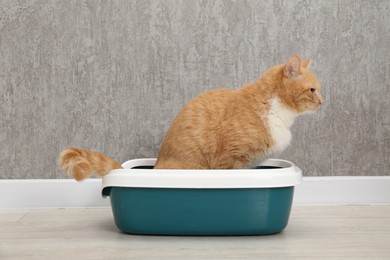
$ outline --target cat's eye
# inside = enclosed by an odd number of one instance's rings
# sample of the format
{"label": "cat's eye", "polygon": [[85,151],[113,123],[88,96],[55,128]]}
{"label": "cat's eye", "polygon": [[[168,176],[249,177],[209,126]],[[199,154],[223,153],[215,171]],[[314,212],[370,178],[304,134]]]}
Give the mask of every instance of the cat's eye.
{"label": "cat's eye", "polygon": [[310,90],[313,94],[316,90],[315,88],[310,88]]}

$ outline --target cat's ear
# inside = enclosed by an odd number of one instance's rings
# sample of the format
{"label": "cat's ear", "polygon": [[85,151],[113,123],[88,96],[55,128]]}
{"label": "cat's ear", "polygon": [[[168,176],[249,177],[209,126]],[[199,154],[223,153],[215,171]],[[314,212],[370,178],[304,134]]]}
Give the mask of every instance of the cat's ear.
{"label": "cat's ear", "polygon": [[301,62],[299,56],[295,55],[291,57],[290,57],[284,68],[284,76],[288,78],[296,77],[300,74]]}
{"label": "cat's ear", "polygon": [[301,62],[301,67],[306,68],[304,69],[309,69],[311,65],[311,59],[309,58],[306,59]]}

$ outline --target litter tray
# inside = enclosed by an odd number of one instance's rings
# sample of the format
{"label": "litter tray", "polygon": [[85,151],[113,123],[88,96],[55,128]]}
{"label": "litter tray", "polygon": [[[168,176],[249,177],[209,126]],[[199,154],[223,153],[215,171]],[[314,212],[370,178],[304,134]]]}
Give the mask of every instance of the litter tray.
{"label": "litter tray", "polygon": [[103,178],[103,196],[110,196],[111,205],[116,225],[123,232],[132,234],[165,235],[266,235],[280,232],[287,226],[293,198],[294,186],[300,183],[302,178],[301,170],[289,161],[274,159],[270,159],[253,169],[227,170],[168,170],[152,169],[157,159],[134,159],[126,162],[122,165],[125,169],[115,169]]}

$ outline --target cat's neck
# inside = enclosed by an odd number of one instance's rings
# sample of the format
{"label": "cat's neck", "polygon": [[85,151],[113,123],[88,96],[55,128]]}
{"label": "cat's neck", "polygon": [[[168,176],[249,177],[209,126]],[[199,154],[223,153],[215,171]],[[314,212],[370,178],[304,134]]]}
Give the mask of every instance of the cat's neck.
{"label": "cat's neck", "polygon": [[284,66],[281,65],[270,68],[261,78],[259,78],[255,83],[249,84],[242,88],[242,91],[247,95],[248,99],[252,102],[255,109],[257,108],[261,110],[260,106],[264,108],[265,106],[272,118],[282,123],[285,127],[290,128],[293,123],[298,115],[295,111],[291,110],[283,101],[281,96],[283,89],[282,82],[283,76],[282,71]]}
{"label": "cat's neck", "polygon": [[296,117],[297,117],[297,113],[289,109],[284,105],[281,103],[280,99],[276,96],[275,96],[270,99],[269,104],[270,106],[268,114],[269,119],[275,122],[277,122],[281,126],[285,126],[286,128],[290,128],[295,121]]}
{"label": "cat's neck", "polygon": [[282,82],[282,72],[283,66],[279,65],[280,66],[275,66],[271,68],[267,71],[256,81],[243,87],[242,90],[249,93],[253,96],[257,98],[264,99],[264,98],[268,99],[275,95],[276,93],[280,91]]}
{"label": "cat's neck", "polygon": [[261,76],[255,83],[257,85],[261,87],[264,87],[268,89],[272,89],[273,92],[278,91],[276,90],[280,89],[283,77],[283,71],[284,65],[280,65],[272,67]]}

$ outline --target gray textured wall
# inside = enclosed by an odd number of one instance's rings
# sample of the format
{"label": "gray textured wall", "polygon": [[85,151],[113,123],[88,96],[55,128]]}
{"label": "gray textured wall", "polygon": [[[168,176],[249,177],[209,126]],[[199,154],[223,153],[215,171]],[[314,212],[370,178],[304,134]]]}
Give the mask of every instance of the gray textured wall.
{"label": "gray textured wall", "polygon": [[200,93],[209,89],[223,87],[237,88],[246,82],[254,81],[270,66],[284,62],[291,54],[314,58],[312,69],[322,82],[325,104],[316,115],[302,117],[293,125],[293,143],[281,157],[292,161],[303,168],[305,175],[390,175],[390,48],[390,1],[334,1],[248,1],[148,0],[128,1],[33,1],[0,0],[0,10],[0,150],[0,178],[65,178],[57,168],[56,159],[61,150],[70,146],[82,147],[103,152],[120,161],[135,158],[156,156],[160,143],[174,116],[185,103]]}

